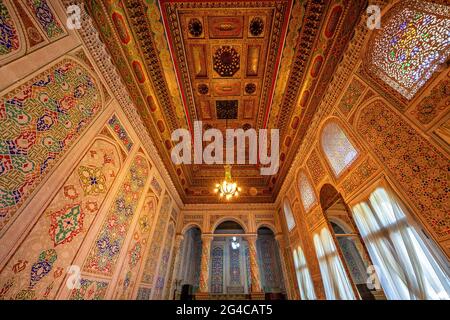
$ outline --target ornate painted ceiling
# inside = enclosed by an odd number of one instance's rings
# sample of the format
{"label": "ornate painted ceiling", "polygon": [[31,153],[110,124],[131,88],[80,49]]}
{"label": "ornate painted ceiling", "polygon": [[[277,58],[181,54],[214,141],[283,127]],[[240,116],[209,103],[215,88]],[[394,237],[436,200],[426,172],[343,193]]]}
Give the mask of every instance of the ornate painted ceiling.
{"label": "ornate painted ceiling", "polygon": [[221,201],[213,191],[215,183],[223,179],[224,170],[222,165],[193,164],[189,165],[174,165],[170,155],[174,144],[171,140],[172,131],[179,128],[187,128],[193,133],[193,121],[202,121],[203,129],[216,128],[223,130],[227,128],[280,128],[280,168],[275,176],[261,176],[258,165],[233,165],[232,174],[244,191],[233,202],[270,202],[274,201],[300,144],[352,35],[361,11],[366,7],[366,1],[335,0],[331,1],[265,0],[254,1],[134,0],[90,0],[85,3],[89,13],[94,20],[128,91],[180,194],[184,203],[215,203]]}

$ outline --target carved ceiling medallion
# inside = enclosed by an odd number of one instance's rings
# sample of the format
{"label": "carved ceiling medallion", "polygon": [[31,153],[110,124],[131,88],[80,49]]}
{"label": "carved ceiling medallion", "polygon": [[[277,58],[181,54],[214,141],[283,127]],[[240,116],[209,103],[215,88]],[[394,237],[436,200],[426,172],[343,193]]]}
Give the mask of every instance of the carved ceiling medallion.
{"label": "carved ceiling medallion", "polygon": [[233,76],[240,68],[240,58],[239,54],[233,47],[229,46],[223,46],[217,49],[213,57],[213,63],[214,69],[220,76],[225,77]]}
{"label": "carved ceiling medallion", "polygon": [[208,94],[209,90],[208,85],[202,83],[198,85],[198,92],[203,95]]}
{"label": "carved ceiling medallion", "polygon": [[203,30],[203,28],[202,24],[200,20],[196,18],[194,18],[190,20],[188,25],[189,33],[194,37],[198,37],[202,34]]}
{"label": "carved ceiling medallion", "polygon": [[251,94],[255,93],[256,89],[256,85],[253,83],[248,83],[245,87],[245,91],[247,94]]}
{"label": "carved ceiling medallion", "polygon": [[260,17],[256,17],[252,19],[250,23],[250,33],[254,36],[256,37],[261,35],[264,29],[264,22]]}

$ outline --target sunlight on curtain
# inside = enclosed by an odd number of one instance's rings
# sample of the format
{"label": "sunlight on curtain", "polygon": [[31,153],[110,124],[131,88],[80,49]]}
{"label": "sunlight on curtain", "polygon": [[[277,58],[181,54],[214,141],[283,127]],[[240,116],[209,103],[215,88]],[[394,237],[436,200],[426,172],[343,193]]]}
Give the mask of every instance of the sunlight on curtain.
{"label": "sunlight on curtain", "polygon": [[304,300],[305,300],[306,294],[303,287],[301,279],[302,278],[300,270],[299,265],[297,250],[295,249],[294,248],[293,255],[294,263],[296,274],[297,282],[300,293],[301,299]]}
{"label": "sunlight on curtain", "polygon": [[405,215],[406,211],[393,193],[379,186],[370,196],[368,201],[359,203],[352,208],[355,221],[368,249],[370,256],[378,271],[381,285],[388,299],[399,299],[403,300],[418,299],[450,299],[450,283],[448,265],[446,271],[441,268],[429,249],[415,229],[410,226]]}
{"label": "sunlight on curtain", "polygon": [[346,273],[338,254],[331,235],[327,228],[323,228],[319,234],[314,234],[314,243],[323,281],[325,290],[326,298],[330,300],[335,300],[339,299],[346,300],[351,300],[355,299],[352,287]]}
{"label": "sunlight on curtain", "polygon": [[299,287],[301,287],[301,295],[303,300],[314,300],[316,299],[314,287],[311,276],[309,270],[307,266],[306,259],[302,250],[301,247],[298,247],[296,252],[298,256],[298,267],[296,267],[297,273],[297,278],[299,283]]}

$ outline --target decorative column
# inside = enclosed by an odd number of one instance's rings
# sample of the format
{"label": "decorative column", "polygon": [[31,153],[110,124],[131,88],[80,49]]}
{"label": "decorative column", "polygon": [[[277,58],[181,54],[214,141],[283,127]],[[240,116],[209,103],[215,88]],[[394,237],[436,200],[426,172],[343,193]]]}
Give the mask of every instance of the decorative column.
{"label": "decorative column", "polygon": [[211,244],[213,237],[212,235],[202,235],[202,247],[201,266],[199,282],[199,289],[196,295],[196,299],[203,300],[208,299],[209,295],[208,289],[209,275],[210,256],[210,252]]}
{"label": "decorative column", "polygon": [[288,299],[293,299],[294,297],[293,293],[292,292],[293,288],[291,287],[291,283],[289,280],[290,277],[286,268],[287,267],[287,263],[285,259],[284,251],[285,245],[285,240],[283,235],[281,234],[277,234],[276,236],[275,234],[275,239],[278,245],[278,249],[282,270],[285,289],[288,296]]}
{"label": "decorative column", "polygon": [[182,257],[182,245],[184,237],[182,234],[177,234],[175,238],[174,251],[174,255],[173,270],[171,270],[171,274],[168,275],[172,278],[169,284],[169,290],[166,294],[166,299],[170,300],[175,298],[173,296],[175,288],[175,284],[178,279],[178,275]]}
{"label": "decorative column", "polygon": [[251,282],[251,290],[250,294],[252,300],[263,300],[265,297],[264,293],[261,288],[260,275],[258,265],[256,246],[257,235],[245,236],[248,243],[249,253],[250,270]]}

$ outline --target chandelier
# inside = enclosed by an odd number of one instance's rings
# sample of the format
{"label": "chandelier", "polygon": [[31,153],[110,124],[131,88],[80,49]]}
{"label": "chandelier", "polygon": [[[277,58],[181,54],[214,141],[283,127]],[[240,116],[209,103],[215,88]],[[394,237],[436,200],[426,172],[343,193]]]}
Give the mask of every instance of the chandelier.
{"label": "chandelier", "polygon": [[224,166],[225,170],[225,177],[221,184],[216,184],[216,188],[214,190],[215,193],[219,193],[220,198],[224,197],[227,201],[233,197],[237,197],[242,188],[238,187],[236,182],[233,182],[231,175],[231,165],[226,165]]}

